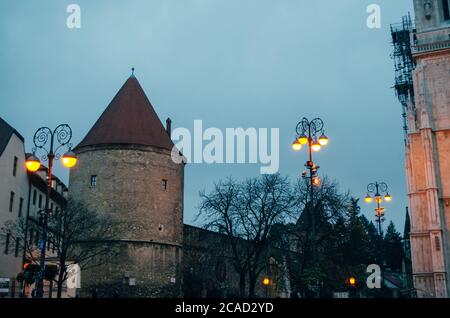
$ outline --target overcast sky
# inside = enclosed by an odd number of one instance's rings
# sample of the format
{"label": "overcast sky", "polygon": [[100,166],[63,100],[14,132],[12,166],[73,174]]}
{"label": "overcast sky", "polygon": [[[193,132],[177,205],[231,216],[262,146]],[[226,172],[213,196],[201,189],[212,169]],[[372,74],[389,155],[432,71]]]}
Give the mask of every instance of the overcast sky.
{"label": "overcast sky", "polygon": [[[73,140],[76,145],[89,130],[130,74],[130,67],[136,67],[135,74],[163,122],[168,115],[172,118],[174,127],[192,128],[194,119],[202,119],[204,127],[280,128],[280,172],[293,178],[299,175],[307,158],[305,151],[294,153],[291,148],[296,123],[303,117],[322,117],[330,141],[329,146],[315,156],[320,172],[338,180],[343,191],[349,189],[354,196],[363,198],[367,184],[378,180],[387,182],[394,199],[387,207],[387,221],[393,220],[402,232],[407,202],[401,108],[392,89],[394,75],[392,66],[389,24],[397,22],[412,9],[412,0],[337,0],[317,1],[293,0],[216,0],[38,1],[1,0],[0,8],[0,115],[25,137],[27,150],[31,149],[30,142],[35,130],[42,125],[54,126],[64,122],[70,124],[74,132]],[[198,191],[227,176],[243,177],[259,175],[259,165],[222,165],[192,164],[185,168],[185,223],[192,223],[199,202]],[[374,2],[381,6],[382,29],[368,29],[366,7]],[[66,8],[72,2],[81,6],[81,29],[68,29]],[[374,220],[373,205],[367,206],[362,202],[362,210],[369,219]],[[57,165],[56,173],[68,182],[68,173]]]}

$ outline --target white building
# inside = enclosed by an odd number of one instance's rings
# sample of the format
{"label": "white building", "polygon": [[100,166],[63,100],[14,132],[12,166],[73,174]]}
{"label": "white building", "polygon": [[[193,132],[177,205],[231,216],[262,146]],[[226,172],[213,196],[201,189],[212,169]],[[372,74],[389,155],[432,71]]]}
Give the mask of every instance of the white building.
{"label": "white building", "polygon": [[[45,167],[33,175],[27,172],[25,166],[26,153],[24,146],[24,139],[17,131],[0,117],[0,229],[10,222],[15,222],[20,218],[26,219],[38,219],[38,212],[44,208],[46,195]],[[0,237],[0,297],[18,297],[21,291],[21,284],[16,280],[17,276],[22,270],[22,266],[25,258],[24,245],[20,238],[13,238],[14,235],[3,233]],[[55,212],[65,206],[67,187],[55,176],[52,181],[53,188],[50,198],[50,209]],[[26,244],[37,245],[39,238],[33,230],[28,228],[25,236]],[[50,256],[52,251],[54,241],[47,245]],[[48,288],[44,291],[48,296]]]}

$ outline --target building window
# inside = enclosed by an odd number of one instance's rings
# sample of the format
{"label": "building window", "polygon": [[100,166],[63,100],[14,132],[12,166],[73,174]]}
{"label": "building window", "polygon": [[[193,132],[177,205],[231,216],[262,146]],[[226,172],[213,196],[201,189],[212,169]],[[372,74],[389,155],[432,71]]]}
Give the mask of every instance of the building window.
{"label": "building window", "polygon": [[39,201],[38,206],[40,209],[42,206],[42,196],[40,193],[39,197]]}
{"label": "building window", "polygon": [[5,244],[4,254],[8,254],[9,250],[10,234],[11,233],[7,233],[6,235],[6,239]]}
{"label": "building window", "polygon": [[19,207],[18,216],[20,217],[22,216],[22,212],[24,199],[21,197],[19,203]]}
{"label": "building window", "polygon": [[97,183],[97,175],[91,175],[90,182],[91,187],[96,187]]}
{"label": "building window", "polygon": [[438,236],[435,236],[435,240],[436,250],[439,251],[441,250],[441,246],[440,239]]}
{"label": "building window", "polygon": [[37,205],[36,204],[37,193],[35,189],[33,192],[33,205]]}
{"label": "building window", "polygon": [[16,176],[17,169],[18,159],[15,155],[14,159],[13,172],[13,176]]}
{"label": "building window", "polygon": [[50,205],[50,213],[53,214],[53,211],[54,205],[52,202]]}
{"label": "building window", "polygon": [[20,238],[16,238],[15,247],[15,257],[18,257],[20,245]]}
{"label": "building window", "polygon": [[166,179],[162,179],[162,186],[163,190],[165,190],[166,192],[168,185],[168,180]]}
{"label": "building window", "polygon": [[12,212],[13,210],[14,197],[15,193],[12,191],[11,190],[10,197],[9,208],[9,212]]}
{"label": "building window", "polygon": [[442,4],[443,10],[444,20],[448,21],[449,19],[450,21],[450,7],[449,0],[442,0]]}
{"label": "building window", "polygon": [[33,229],[30,229],[29,238],[29,245],[33,244],[33,233],[34,235]]}

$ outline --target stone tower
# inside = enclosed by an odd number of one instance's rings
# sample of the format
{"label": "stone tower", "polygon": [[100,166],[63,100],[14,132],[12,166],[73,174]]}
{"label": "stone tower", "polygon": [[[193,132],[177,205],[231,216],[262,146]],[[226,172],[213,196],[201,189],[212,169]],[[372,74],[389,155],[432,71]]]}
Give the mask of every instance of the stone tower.
{"label": "stone tower", "polygon": [[411,244],[414,286],[419,297],[448,297],[450,293],[449,275],[450,269],[450,109],[450,0],[414,0],[416,30],[411,30],[412,56],[415,66],[412,76],[414,96],[407,111],[408,130],[406,148],[406,166],[409,202],[411,217],[411,229],[410,236]]}
{"label": "stone tower", "polygon": [[184,164],[175,164],[171,158],[172,142],[170,138],[170,118],[165,129],[135,76],[131,75],[120,89],[109,105],[75,150],[78,156],[77,168],[72,169],[70,176],[70,193],[72,197],[84,203],[87,207],[105,215],[118,222],[120,226],[117,237],[108,243],[120,250],[120,254],[103,267],[81,272],[81,296],[89,297],[95,287],[99,296],[112,297],[114,291],[125,294],[129,297],[180,297],[182,281],[181,269],[183,226],[183,206]]}

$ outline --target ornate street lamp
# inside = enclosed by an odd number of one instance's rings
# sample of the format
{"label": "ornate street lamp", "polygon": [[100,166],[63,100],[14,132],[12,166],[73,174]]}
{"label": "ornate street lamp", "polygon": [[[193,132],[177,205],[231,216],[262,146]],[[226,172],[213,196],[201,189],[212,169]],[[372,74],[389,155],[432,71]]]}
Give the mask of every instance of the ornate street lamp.
{"label": "ornate street lamp", "polygon": [[383,201],[383,195],[386,202],[391,202],[392,198],[388,191],[388,185],[384,182],[376,182],[368,184],[367,189],[367,194],[365,197],[365,203],[371,203],[374,199],[377,205],[377,208],[375,208],[376,215],[376,221],[378,224],[378,229],[380,237],[382,236],[382,228],[381,224],[385,221],[385,208],[380,205]]}
{"label": "ornate street lamp", "polygon": [[321,147],[328,144],[328,138],[324,132],[324,125],[322,119],[316,118],[310,121],[307,118],[303,117],[296,127],[296,138],[292,145],[293,149],[297,151],[301,149],[303,145],[308,145],[309,159],[305,165],[309,171],[309,176],[305,170],[302,174],[302,178],[309,179],[310,186],[309,188],[310,196],[309,203],[311,218],[311,235],[312,263],[314,268],[316,260],[315,235],[315,219],[313,210],[314,194],[314,186],[320,186],[321,182],[319,177],[317,175],[317,171],[320,167],[314,164],[312,157],[312,151],[316,152],[320,151]]}
{"label": "ornate street lamp", "polygon": [[[40,253],[40,269],[39,276],[36,283],[36,298],[43,298],[43,284],[45,268],[45,259],[47,239],[47,229],[48,217],[50,213],[49,208],[49,203],[52,184],[52,177],[53,161],[62,158],[62,163],[69,168],[73,167],[77,161],[77,157],[71,150],[72,145],[70,141],[72,137],[72,131],[69,125],[65,124],[61,124],[52,131],[50,128],[46,127],[39,128],[34,135],[33,140],[34,145],[33,154],[27,158],[25,164],[28,171],[33,172],[38,171],[41,165],[40,161],[36,155],[36,151],[40,151],[44,152],[41,158],[42,161],[48,161],[47,178],[47,190],[45,204],[45,208],[41,214],[42,222],[42,238],[39,243]],[[68,151],[61,156],[62,150],[64,148],[68,148]]]}

